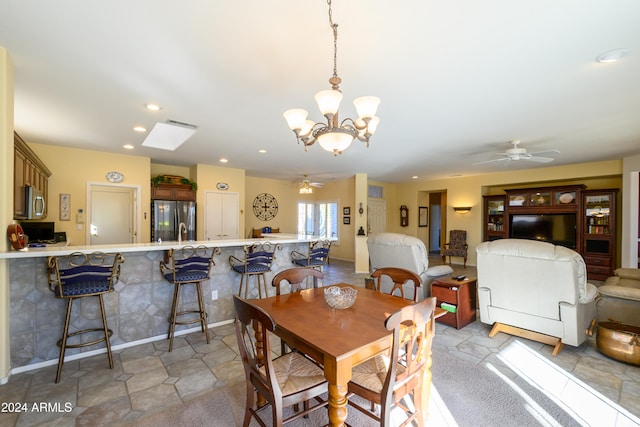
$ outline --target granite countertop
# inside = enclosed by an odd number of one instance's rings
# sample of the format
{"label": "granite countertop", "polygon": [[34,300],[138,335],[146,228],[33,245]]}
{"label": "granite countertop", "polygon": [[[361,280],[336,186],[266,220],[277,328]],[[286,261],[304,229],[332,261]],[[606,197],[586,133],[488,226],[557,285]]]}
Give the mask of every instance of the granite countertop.
{"label": "granite countertop", "polygon": [[[38,257],[61,256],[70,254],[74,252],[89,253],[97,251],[108,252],[117,252],[124,253],[174,249],[189,245],[194,246],[202,245],[208,247],[234,247],[247,245],[262,241],[267,241],[264,239],[239,239],[235,240],[215,240],[193,241],[183,241],[181,244],[176,241],[170,241],[142,243],[99,245],[84,245],[80,246],[55,244],[44,247],[30,248],[26,248],[20,251],[12,249],[0,252],[0,259]],[[318,236],[288,234],[277,239],[277,243],[297,243],[317,240]]]}

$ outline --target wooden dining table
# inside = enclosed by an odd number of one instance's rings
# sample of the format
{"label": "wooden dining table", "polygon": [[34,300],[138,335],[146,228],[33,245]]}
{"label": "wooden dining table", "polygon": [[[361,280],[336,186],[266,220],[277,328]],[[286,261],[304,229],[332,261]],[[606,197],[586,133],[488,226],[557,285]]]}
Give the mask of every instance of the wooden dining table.
{"label": "wooden dining table", "polygon": [[[271,316],[277,325],[274,333],[294,348],[306,354],[324,366],[324,377],[328,380],[328,413],[330,426],[344,426],[347,415],[347,392],[352,373],[352,367],[391,347],[392,334],[384,326],[384,322],[388,316],[405,306],[413,303],[413,301],[355,286],[351,286],[358,290],[356,301],[352,307],[345,309],[333,309],[324,300],[324,288],[311,288],[299,292],[249,301],[254,305],[262,308]],[[344,282],[335,286],[350,286]]]}

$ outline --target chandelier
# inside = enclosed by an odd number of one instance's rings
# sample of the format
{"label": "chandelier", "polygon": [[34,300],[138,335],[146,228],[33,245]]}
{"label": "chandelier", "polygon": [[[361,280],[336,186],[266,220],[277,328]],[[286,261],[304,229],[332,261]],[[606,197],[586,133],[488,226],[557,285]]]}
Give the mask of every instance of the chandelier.
{"label": "chandelier", "polygon": [[329,22],[333,32],[333,44],[334,48],[333,63],[333,74],[329,81],[331,89],[318,92],[314,97],[322,114],[326,119],[326,123],[312,121],[307,119],[308,111],[299,108],[287,110],[283,114],[289,126],[296,136],[298,143],[302,142],[306,150],[317,141],[323,149],[336,155],[340,154],[349,147],[355,138],[365,142],[368,148],[370,137],[374,134],[380,119],[375,116],[380,100],[377,96],[365,96],[357,98],[353,101],[358,114],[357,119],[347,118],[340,122],[338,115],[339,106],[343,96],[339,88],[342,79],[337,75],[337,51],[338,25],[333,22],[331,0],[326,0],[329,7]]}

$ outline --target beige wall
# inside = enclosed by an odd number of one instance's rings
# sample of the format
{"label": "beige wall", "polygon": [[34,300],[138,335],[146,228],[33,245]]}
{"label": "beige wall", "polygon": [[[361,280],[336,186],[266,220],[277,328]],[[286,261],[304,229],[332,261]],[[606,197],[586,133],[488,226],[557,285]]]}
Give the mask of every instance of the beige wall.
{"label": "beige wall", "polygon": [[[6,49],[0,47],[0,221],[5,227],[13,223],[13,181],[14,159],[13,131],[14,115],[14,97],[13,93],[14,81],[14,70],[12,61]],[[0,384],[4,383],[3,379],[9,378],[10,366],[9,301],[10,297],[9,288],[9,275],[8,260],[2,259],[0,263]],[[8,238],[2,238],[1,249],[5,251],[9,249]]]}
{"label": "beige wall", "polygon": [[[565,182],[589,182],[589,188],[597,188],[620,187],[622,168],[622,161],[606,161],[565,166],[540,168],[518,171],[509,171],[422,182],[415,182],[398,185],[394,200],[395,205],[388,203],[387,212],[399,211],[399,206],[403,204],[408,205],[411,219],[417,218],[418,200],[423,197],[421,192],[437,192],[446,191],[446,229],[467,229],[470,250],[468,264],[476,265],[475,247],[482,241],[482,195],[488,188],[529,187],[536,185],[559,185]],[[466,214],[456,214],[451,207],[460,205],[473,206],[472,212]],[[417,236],[417,224],[414,219],[401,233]]]}
{"label": "beige wall", "polygon": [[[53,173],[49,178],[48,201],[48,212],[47,221],[54,221],[56,231],[63,231],[67,233],[67,239],[74,245],[82,245],[89,244],[86,240],[86,228],[89,222],[88,216],[80,231],[76,222],[76,214],[80,208],[87,213],[87,186],[88,182],[108,184],[105,178],[105,174],[110,171],[120,171],[125,177],[123,185],[139,185],[141,189],[141,198],[142,216],[138,232],[139,242],[149,242],[150,236],[150,158],[135,156],[32,143],[26,142]],[[71,194],[71,221],[59,221],[59,197],[61,193]]]}
{"label": "beige wall", "polygon": [[191,176],[192,171],[190,167],[179,166],[160,164],[151,163],[150,173],[151,177],[155,177],[159,175],[171,175],[184,177],[196,181]]}

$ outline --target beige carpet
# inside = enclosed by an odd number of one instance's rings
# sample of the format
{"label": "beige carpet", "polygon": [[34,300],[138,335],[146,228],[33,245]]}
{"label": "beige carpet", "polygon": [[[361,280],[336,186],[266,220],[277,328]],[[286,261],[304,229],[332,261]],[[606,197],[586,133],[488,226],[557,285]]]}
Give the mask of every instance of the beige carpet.
{"label": "beige carpet", "polygon": [[[440,413],[449,411],[459,426],[528,426],[555,425],[567,427],[581,425],[542,393],[523,380],[512,376],[513,384],[508,385],[493,372],[481,365],[477,365],[451,356],[445,352],[434,350],[433,359],[433,384],[446,407],[445,409],[432,408],[429,425],[438,426],[445,425],[446,414]],[[242,425],[245,397],[244,383],[237,383],[194,398],[183,404],[149,416],[130,425],[145,427],[172,427],[177,425],[223,427]],[[295,427],[313,427],[326,425],[328,421],[326,411],[322,410],[314,413],[307,419],[300,419],[288,425]],[[366,427],[377,425],[372,420],[351,407],[347,421],[351,426]],[[513,388],[514,383],[522,393],[516,393]],[[532,402],[535,402],[536,411],[532,411]],[[259,426],[253,420],[250,426]],[[265,418],[270,419],[268,413]]]}

